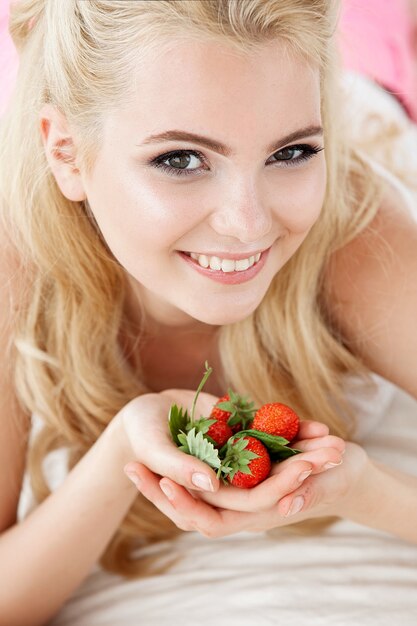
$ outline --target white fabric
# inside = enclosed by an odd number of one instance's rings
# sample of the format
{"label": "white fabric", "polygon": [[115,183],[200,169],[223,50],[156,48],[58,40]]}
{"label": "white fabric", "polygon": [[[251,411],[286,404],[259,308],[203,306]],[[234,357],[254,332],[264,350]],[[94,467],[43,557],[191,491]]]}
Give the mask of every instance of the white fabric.
{"label": "white fabric", "polygon": [[[284,529],[274,535],[244,533],[217,540],[208,540],[195,533],[184,533],[177,542],[160,544],[143,552],[158,554],[167,547],[182,558],[167,574],[131,581],[104,572],[97,566],[51,623],[52,626],[166,626],[174,624],[208,626],[218,622],[239,626],[257,625],[314,626],[390,626],[417,626],[417,547],[389,535],[341,519],[320,534],[301,536]],[[357,436],[371,456],[417,476],[417,402],[375,375],[376,391],[368,394],[352,379],[347,382],[347,392],[355,405],[358,418]],[[61,450],[53,452],[45,461],[45,470],[52,488],[56,488],[66,475],[66,452]],[[361,107],[381,107],[394,118],[403,115],[393,98],[369,87],[365,101],[360,94]],[[23,518],[35,504],[26,477],[19,507],[19,519]],[[394,180],[412,210],[417,211],[407,190]],[[363,91],[352,88],[352,100]],[[410,155],[417,162],[416,143]],[[390,178],[378,164],[374,166]],[[40,427],[35,418],[34,429]]]}
{"label": "white fabric", "polygon": [[[195,533],[187,533],[171,546],[174,555],[181,555],[181,560],[166,575],[131,581],[107,573],[96,567],[52,622],[50,626],[164,626],[181,624],[185,626],[212,626],[216,621],[234,626],[264,626],[275,625],[296,626],[374,626],[417,626],[417,547],[380,532],[344,520],[337,522],[320,535],[300,536],[283,529],[274,537],[245,533],[217,540],[208,540]],[[374,409],[374,430],[364,438],[363,445],[371,456],[417,476],[417,403],[406,395],[380,381],[379,395],[385,402],[383,413],[376,395]],[[161,553],[169,544],[163,543],[142,553]],[[359,414],[359,418],[366,418],[371,407],[370,401]],[[55,452],[55,470],[60,463]]]}

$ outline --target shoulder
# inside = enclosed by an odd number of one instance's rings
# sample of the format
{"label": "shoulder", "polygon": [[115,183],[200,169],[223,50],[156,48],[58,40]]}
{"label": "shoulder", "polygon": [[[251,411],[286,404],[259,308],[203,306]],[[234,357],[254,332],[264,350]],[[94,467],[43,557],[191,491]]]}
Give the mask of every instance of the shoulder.
{"label": "shoulder", "polygon": [[337,328],[352,351],[358,354],[371,369],[412,393],[417,395],[417,386],[405,368],[415,369],[414,356],[417,352],[417,337],[415,331],[415,321],[417,317],[417,291],[415,287],[417,272],[417,207],[410,206],[405,197],[395,185],[387,184],[383,199],[375,216],[368,226],[353,240],[332,255],[325,273],[325,306],[333,325]]}
{"label": "shoulder", "polygon": [[347,301],[351,298],[356,298],[362,293],[365,286],[372,291],[376,290],[380,281],[385,284],[387,278],[403,271],[405,276],[409,276],[416,259],[417,245],[417,205],[414,210],[397,188],[389,184],[385,188],[385,192],[375,216],[365,229],[351,241],[332,255],[326,273],[326,282],[331,299]]}

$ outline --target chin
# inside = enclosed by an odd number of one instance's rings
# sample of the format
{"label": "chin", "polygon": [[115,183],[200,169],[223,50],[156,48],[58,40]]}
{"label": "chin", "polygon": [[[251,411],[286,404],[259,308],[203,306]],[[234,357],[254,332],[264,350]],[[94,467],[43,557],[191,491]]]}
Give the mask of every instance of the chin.
{"label": "chin", "polygon": [[233,307],[221,310],[214,308],[211,310],[196,310],[188,312],[194,319],[209,325],[222,326],[239,322],[248,317],[257,307],[259,303],[257,305],[252,307],[236,307],[236,309]]}

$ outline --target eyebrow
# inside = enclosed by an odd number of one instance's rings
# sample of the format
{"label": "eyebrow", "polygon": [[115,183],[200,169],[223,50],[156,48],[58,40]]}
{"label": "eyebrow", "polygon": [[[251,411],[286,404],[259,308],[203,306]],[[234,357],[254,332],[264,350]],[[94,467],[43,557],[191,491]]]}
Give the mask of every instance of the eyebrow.
{"label": "eyebrow", "polygon": [[[181,130],[169,130],[157,134],[153,134],[146,138],[142,144],[137,144],[138,146],[142,145],[146,145],[154,143],[161,143],[167,141],[180,141],[197,143],[206,147],[224,156],[231,156],[233,152],[231,148],[220,142],[205,136]],[[282,137],[267,147],[267,152],[272,153],[290,143],[300,139],[323,134],[323,129],[321,126],[311,125],[292,132]]]}

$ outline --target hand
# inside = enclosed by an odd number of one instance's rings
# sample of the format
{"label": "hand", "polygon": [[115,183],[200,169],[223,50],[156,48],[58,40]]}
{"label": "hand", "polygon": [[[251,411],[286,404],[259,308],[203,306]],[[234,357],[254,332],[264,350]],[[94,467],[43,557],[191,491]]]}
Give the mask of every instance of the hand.
{"label": "hand", "polygon": [[[166,477],[161,479],[143,465],[137,464],[136,469],[141,478],[141,492],[179,527],[184,530],[197,530],[205,536],[222,536],[246,530],[260,531],[313,517],[337,514],[334,504],[345,500],[359,473],[355,461],[350,459],[346,466],[349,470],[338,477],[332,474],[341,470],[342,465],[325,469],[329,463],[340,463],[345,446],[342,439],[328,435],[328,429],[323,423],[302,421],[299,438],[295,445],[302,453],[275,465],[272,475],[253,489],[243,490],[221,485],[215,494],[201,493],[185,489]],[[304,495],[305,501],[303,514],[287,517],[291,505],[297,495]],[[367,457],[363,450],[354,444],[346,444],[351,457]]]}
{"label": "hand", "polygon": [[[118,422],[125,435],[126,447],[125,457],[132,459],[124,468],[126,474],[137,485],[139,478],[136,472],[138,462],[143,464],[156,475],[168,477],[177,484],[189,489],[214,492],[218,489],[219,483],[215,471],[205,463],[180,451],[173,441],[169,430],[168,417],[170,407],[174,403],[188,409],[190,414],[195,391],[171,389],[158,393],[146,394],[135,398],[122,408],[115,418]],[[195,417],[198,418],[202,415],[208,415],[219,398],[201,391],[198,397],[195,410]]]}

